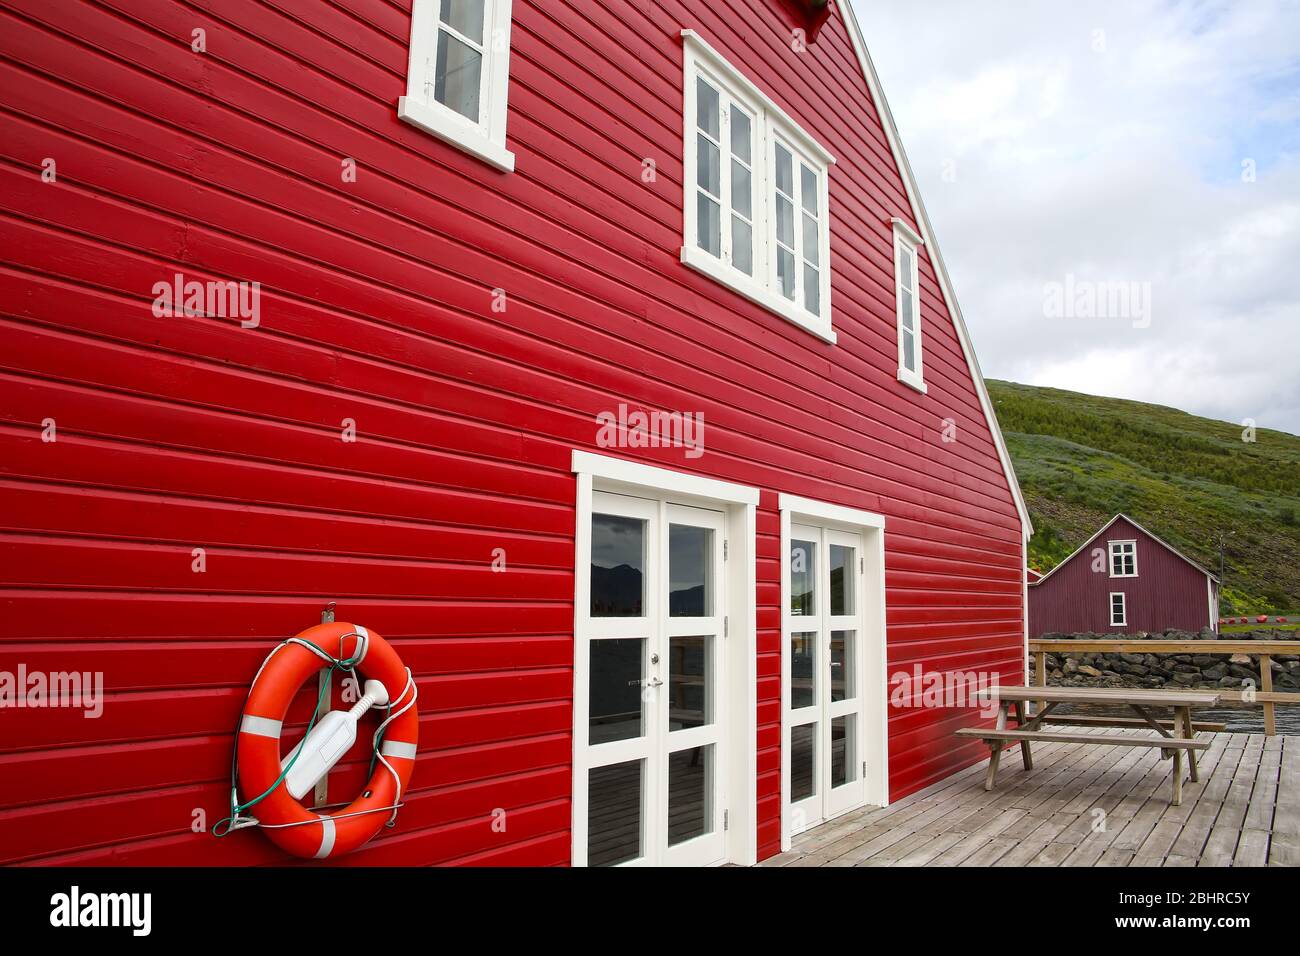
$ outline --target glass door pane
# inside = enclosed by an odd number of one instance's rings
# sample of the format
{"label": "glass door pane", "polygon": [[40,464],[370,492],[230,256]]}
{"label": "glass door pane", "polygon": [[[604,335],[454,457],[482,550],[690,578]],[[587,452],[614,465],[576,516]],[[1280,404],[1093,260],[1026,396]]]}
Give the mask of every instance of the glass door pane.
{"label": "glass door pane", "polygon": [[790,736],[791,800],[792,804],[811,798],[817,793],[816,740],[817,735],[815,722],[792,727]]}
{"label": "glass door pane", "polygon": [[588,773],[588,866],[607,866],[630,861],[644,856],[644,760],[633,760],[591,769]]}
{"label": "glass door pane", "polygon": [[643,687],[645,679],[645,639],[637,638],[593,640],[590,645],[589,710],[589,744],[593,745],[643,736],[646,731],[643,709]]}
{"label": "glass door pane", "polygon": [[590,613],[592,617],[641,617],[645,615],[646,521],[637,518],[610,514],[594,514],[592,522],[592,534],[590,580]]}
{"label": "glass door pane", "polygon": [[834,703],[852,699],[855,695],[855,632],[846,630],[832,631],[830,644],[831,668],[830,701]]}
{"label": "glass door pane", "polygon": [[671,754],[669,759],[668,804],[668,845],[675,846],[713,831],[714,771],[714,745],[682,749]]}
{"label": "glass door pane", "polygon": [[817,554],[818,547],[815,541],[795,538],[791,540],[789,560],[790,568],[790,594],[789,613],[794,616],[809,617],[817,613],[815,595],[816,584]]}

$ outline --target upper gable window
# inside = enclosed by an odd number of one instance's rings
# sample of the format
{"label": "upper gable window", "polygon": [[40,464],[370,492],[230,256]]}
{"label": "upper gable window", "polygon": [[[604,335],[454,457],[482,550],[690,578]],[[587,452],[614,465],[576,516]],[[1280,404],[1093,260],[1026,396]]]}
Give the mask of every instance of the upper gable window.
{"label": "upper gable window", "polygon": [[1109,541],[1109,549],[1111,568],[1111,577],[1137,577],[1136,556],[1136,542],[1132,540],[1124,541]]}
{"label": "upper gable window", "polygon": [[507,172],[514,169],[514,156],[505,146],[510,47],[511,0],[413,0],[406,96],[398,98],[398,117],[429,132]]}
{"label": "upper gable window", "polygon": [[681,261],[830,342],[836,341],[831,325],[829,254],[828,169],[835,159],[792,121],[782,110],[693,31],[684,30],[684,231]]}
{"label": "upper gable window", "polygon": [[897,324],[899,357],[898,380],[924,393],[927,389],[923,379],[921,322],[920,318],[918,248],[924,241],[902,220],[894,218],[894,252]]}

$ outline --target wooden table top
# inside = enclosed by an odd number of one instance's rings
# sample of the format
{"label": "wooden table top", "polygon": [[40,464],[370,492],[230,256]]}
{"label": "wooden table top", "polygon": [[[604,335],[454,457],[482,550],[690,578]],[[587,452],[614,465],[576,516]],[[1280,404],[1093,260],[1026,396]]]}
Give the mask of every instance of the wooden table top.
{"label": "wooden table top", "polygon": [[1016,686],[1000,686],[989,692],[998,699],[1013,701],[1028,701],[1039,700],[1065,703],[1120,704],[1129,703],[1141,706],[1214,706],[1220,702],[1220,693],[1212,690],[1164,690],[1158,689]]}

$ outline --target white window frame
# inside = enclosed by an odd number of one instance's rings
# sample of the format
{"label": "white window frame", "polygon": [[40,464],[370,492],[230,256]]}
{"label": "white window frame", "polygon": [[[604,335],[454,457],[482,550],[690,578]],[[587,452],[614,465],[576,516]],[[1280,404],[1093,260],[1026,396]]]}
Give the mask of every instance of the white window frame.
{"label": "white window frame", "polygon": [[[1127,626],[1127,600],[1125,592],[1110,592],[1109,596],[1108,613],[1109,622],[1110,626]],[[1120,620],[1115,620],[1115,610],[1116,612],[1115,600],[1116,596],[1120,599],[1119,604]]]}
{"label": "white window frame", "polygon": [[[683,233],[680,261],[831,344],[837,341],[831,319],[829,171],[836,158],[794,122],[776,103],[691,29],[682,30],[684,54],[683,59]],[[722,255],[717,257],[697,246],[697,188],[696,89],[700,77],[719,90],[722,97],[722,141],[727,142],[727,100],[733,100],[752,116],[751,171],[753,242],[752,276],[730,264],[730,155],[724,152],[720,164]],[[795,296],[792,301],[781,294],[776,280],[775,143],[778,139],[792,153],[795,196]],[[801,195],[801,161],[817,174],[818,249],[817,254],[819,312],[815,314],[804,308]]]}
{"label": "white window frame", "polygon": [[512,0],[484,0],[484,42],[479,103],[480,115],[477,124],[436,100],[433,94],[434,72],[441,5],[448,0],[413,0],[406,95],[399,97],[397,109],[399,118],[481,159],[503,172],[513,172],[515,155],[506,148],[506,126],[508,107],[511,14]]}
{"label": "white window frame", "polygon": [[[893,237],[898,363],[897,380],[924,394],[929,390],[924,382],[923,363],[923,339],[921,321],[919,275],[919,248],[924,245],[924,240],[904,221],[898,218],[892,218]],[[910,285],[912,296],[912,327],[913,349],[915,368],[909,368],[905,363],[904,339],[907,333],[904,323],[903,288],[905,280]],[[909,276],[902,276],[902,250],[907,250],[911,258],[912,268]]]}
{"label": "white window frame", "polygon": [[[886,519],[883,515],[783,493],[778,498],[780,521],[782,626],[781,753],[781,851],[788,851],[792,844],[790,748],[787,744],[791,723],[790,703],[791,685],[790,637],[796,624],[787,612],[791,584],[790,551],[792,525],[801,524],[858,534],[862,542],[862,596],[859,675],[863,692],[860,732],[867,771],[863,780],[866,805],[883,807],[889,805],[888,664],[887,658],[884,532]],[[878,695],[874,702],[870,696],[873,692]]]}
{"label": "white window frame", "polygon": [[728,589],[728,607],[720,671],[726,683],[723,695],[729,709],[727,763],[717,771],[726,774],[726,827],[724,831],[725,858],[717,862],[751,866],[757,862],[757,738],[756,511],[761,492],[755,488],[574,449],[571,454],[571,468],[576,480],[575,589],[571,863],[575,866],[586,866],[587,812],[587,771],[590,661],[584,609],[589,608],[590,580],[582,571],[590,567],[593,499],[598,492],[638,496],[724,511],[727,543],[723,586]]}
{"label": "white window frame", "polygon": [[[1108,541],[1109,574],[1110,578],[1138,578],[1138,568],[1136,548],[1136,539],[1127,539]],[[1121,569],[1123,565],[1123,558],[1127,553],[1123,549],[1126,545],[1130,548],[1127,554],[1132,559],[1132,573],[1116,573],[1115,569],[1117,557],[1121,558]]]}

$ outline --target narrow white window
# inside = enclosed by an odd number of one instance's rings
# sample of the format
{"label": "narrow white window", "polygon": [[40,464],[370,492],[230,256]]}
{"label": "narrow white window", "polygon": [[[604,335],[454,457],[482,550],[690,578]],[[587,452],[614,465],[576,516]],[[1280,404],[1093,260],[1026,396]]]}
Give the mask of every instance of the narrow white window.
{"label": "narrow white window", "polygon": [[835,339],[830,317],[828,169],[835,159],[792,121],[778,106],[692,31],[684,31],[685,193],[682,262],[832,343]]}
{"label": "narrow white window", "polygon": [[1110,592],[1110,624],[1113,626],[1124,626],[1127,624],[1126,617],[1126,595],[1122,592]]}
{"label": "narrow white window", "polygon": [[398,102],[398,117],[508,172],[514,169],[514,156],[505,146],[510,46],[511,0],[413,0],[407,90]]}
{"label": "narrow white window", "polygon": [[917,249],[924,241],[901,219],[893,219],[896,301],[899,361],[897,379],[923,393],[927,391],[923,376],[922,355],[922,339],[919,300],[919,270]]}
{"label": "narrow white window", "polygon": [[1111,572],[1110,577],[1138,577],[1136,562],[1136,541],[1128,540],[1126,541],[1109,541],[1109,549]]}

